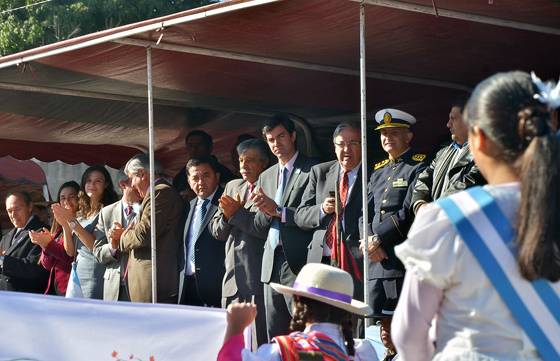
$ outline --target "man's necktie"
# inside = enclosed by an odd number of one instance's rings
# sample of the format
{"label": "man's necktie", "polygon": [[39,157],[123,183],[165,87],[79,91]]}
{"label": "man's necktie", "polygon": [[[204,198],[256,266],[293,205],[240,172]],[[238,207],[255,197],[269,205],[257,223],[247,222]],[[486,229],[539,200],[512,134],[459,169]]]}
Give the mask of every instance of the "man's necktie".
{"label": "man's necktie", "polygon": [[348,173],[347,171],[344,171],[343,176],[341,180],[338,185],[339,187],[339,194],[340,208],[338,211],[338,219],[336,212],[332,217],[327,228],[326,238],[325,240],[326,244],[331,250],[331,257],[332,257],[336,247],[333,247],[334,244],[336,246],[338,240],[336,226],[337,221],[342,219],[343,214],[346,203],[347,195],[349,186]]}
{"label": "man's necktie", "polygon": [[195,248],[196,238],[198,235],[201,227],[204,221],[207,211],[207,207],[210,200],[206,198],[202,203],[201,207],[196,211],[195,216],[191,224],[189,232],[190,236],[186,237],[191,240],[188,245],[189,253],[188,252],[189,261],[194,262],[195,260]]}
{"label": "man's necktie", "polygon": [[[274,217],[271,223],[267,238],[267,241],[269,242],[273,250],[278,246],[280,239],[280,221],[278,218]],[[282,171],[282,175],[279,181],[278,187],[275,196],[274,200],[277,205],[281,204],[285,188],[287,181],[288,170],[285,166]]]}

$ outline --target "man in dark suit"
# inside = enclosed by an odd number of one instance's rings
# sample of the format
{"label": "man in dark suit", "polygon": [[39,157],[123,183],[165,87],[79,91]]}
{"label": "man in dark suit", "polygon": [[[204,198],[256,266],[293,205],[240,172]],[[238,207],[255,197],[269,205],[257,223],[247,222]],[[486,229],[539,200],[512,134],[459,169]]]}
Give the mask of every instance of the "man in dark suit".
{"label": "man in dark suit", "polygon": [[29,234],[29,230],[40,230],[47,226],[40,221],[37,216],[33,215],[33,206],[30,195],[26,192],[20,191],[8,193],[6,200],[6,209],[10,220],[15,228],[7,232],[0,242],[0,290],[15,291],[37,293],[42,293],[46,291],[49,274],[39,263],[39,259],[41,254],[41,246],[32,243]]}
{"label": "man in dark suit", "polygon": [[363,299],[362,254],[359,249],[360,234],[358,220],[362,212],[361,146],[360,128],[359,124],[345,122],[338,125],[333,134],[333,140],[337,160],[319,164],[312,167],[308,184],[294,218],[297,225],[302,229],[313,231],[313,237],[310,245],[307,259],[307,263],[320,262],[331,264],[344,269],[352,275],[354,280],[354,298]]}
{"label": "man in dark suit", "polygon": [[467,142],[468,140],[468,128],[462,117],[462,112],[467,100],[467,97],[459,97],[452,105],[447,126],[451,133],[452,143],[438,152],[431,163],[419,176],[414,186],[411,204],[415,215],[423,205],[475,185],[482,185],[486,183],[482,175],[475,164]]}
{"label": "man in dark suit", "polygon": [[416,119],[408,113],[394,109],[383,109],[376,113],[375,119],[379,124],[376,130],[380,130],[380,137],[382,148],[389,155],[387,159],[376,164],[368,185],[368,217],[369,231],[372,236],[368,244],[368,257],[370,261],[368,280],[368,292],[370,296],[370,305],[374,312],[373,316],[380,321],[381,339],[387,350],[384,360],[389,361],[394,357],[396,351],[390,337],[390,323],[402,288],[405,270],[404,266],[396,256],[393,248],[405,240],[413,219],[413,215],[410,209],[410,202],[412,194],[412,187],[418,175],[425,167],[425,154],[413,154],[410,149],[410,143],[413,137],[410,127],[416,123]]}
{"label": "man in dark suit", "polygon": [[267,237],[263,257],[261,280],[264,284],[264,290],[268,337],[271,338],[288,332],[291,310],[291,297],[283,295],[275,291],[268,284],[272,282],[292,286],[296,276],[307,260],[307,248],[311,239],[311,232],[300,229],[294,221],[294,215],[297,207],[301,203],[301,199],[308,181],[310,168],[317,163],[297,151],[296,144],[296,132],[294,123],[287,115],[277,114],[266,121],[262,132],[272,152],[278,158],[278,163],[264,171],[259,178],[258,188],[252,195],[251,199],[258,210],[254,218],[254,227],[258,233],[267,232]]}
{"label": "man in dark suit", "polygon": [[156,178],[154,182],[155,199],[152,205],[150,193],[150,169],[149,158],[147,154],[138,154],[129,160],[125,167],[125,172],[131,180],[131,185],[138,193],[142,200],[140,212],[134,221],[130,223],[124,232],[122,227],[115,225],[112,232],[113,237],[120,237],[119,252],[129,254],[127,269],[127,276],[129,293],[131,302],[152,302],[152,298],[151,217],[151,207],[155,206],[157,288],[157,303],[176,303],[178,294],[178,264],[177,255],[180,249],[179,230],[181,224],[180,220],[184,212],[184,202],[176,191],[168,182],[163,179],[163,169],[157,159],[154,164],[154,171]]}
{"label": "man in dark suit", "polygon": [[[200,158],[211,157],[215,161],[216,167],[220,175],[220,184],[224,186],[229,181],[236,178],[232,172],[227,167],[220,163],[218,161],[216,157],[212,155],[213,147],[213,139],[211,135],[201,130],[193,130],[186,135],[185,140],[185,146],[187,154],[185,165],[191,158]],[[189,184],[186,169],[184,166],[173,179],[173,185],[185,200],[189,202],[196,197],[196,196]]]}
{"label": "man in dark suit", "polygon": [[180,255],[179,292],[179,303],[186,305],[221,307],[221,286],[225,270],[224,266],[225,250],[225,243],[213,237],[208,226],[211,220],[218,209],[218,203],[223,191],[219,184],[220,175],[214,160],[210,157],[190,159],[186,166],[189,185],[197,196],[190,202],[190,210],[183,227],[183,234],[182,251]]}
{"label": "man in dark suit", "polygon": [[215,238],[226,242],[225,271],[222,287],[222,305],[225,309],[231,302],[251,302],[253,298],[258,310],[256,321],[254,345],[267,343],[266,322],[264,307],[263,285],[261,281],[261,273],[263,250],[267,235],[266,231],[258,235],[251,233],[251,227],[244,228],[245,220],[253,218],[256,211],[250,198],[251,194],[255,189],[255,185],[259,176],[268,166],[270,161],[268,155],[267,145],[262,139],[250,139],[238,144],[237,151],[239,158],[239,167],[242,179],[229,181],[220,200],[220,207],[210,224],[211,233]]}

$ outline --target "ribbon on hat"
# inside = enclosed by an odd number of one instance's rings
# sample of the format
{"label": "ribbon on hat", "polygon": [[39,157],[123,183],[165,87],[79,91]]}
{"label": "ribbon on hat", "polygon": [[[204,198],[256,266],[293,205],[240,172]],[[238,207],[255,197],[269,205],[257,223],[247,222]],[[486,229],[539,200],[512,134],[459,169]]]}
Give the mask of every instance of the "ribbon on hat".
{"label": "ribbon on hat", "polygon": [[551,109],[555,109],[560,107],[560,81],[555,84],[553,81],[544,82],[533,72],[531,72],[531,77],[532,81],[537,88],[539,93],[533,95],[534,99],[538,100],[542,103],[547,105]]}
{"label": "ribbon on hat", "polygon": [[324,289],[300,284],[298,282],[294,282],[293,288],[296,290],[301,291],[307,292],[315,295],[324,297],[343,302],[350,304],[352,300],[352,296],[334,291]]}

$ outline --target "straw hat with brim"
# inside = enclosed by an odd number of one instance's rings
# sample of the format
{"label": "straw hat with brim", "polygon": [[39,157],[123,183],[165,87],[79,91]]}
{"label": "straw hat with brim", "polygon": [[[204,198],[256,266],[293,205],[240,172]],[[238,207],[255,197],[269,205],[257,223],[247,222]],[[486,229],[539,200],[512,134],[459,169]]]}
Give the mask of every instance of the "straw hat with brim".
{"label": "straw hat with brim", "polygon": [[372,312],[371,308],[366,304],[352,298],[354,289],[352,277],[345,271],[334,267],[319,263],[309,263],[302,268],[295,281],[293,287],[290,287],[275,283],[271,283],[270,286],[279,293],[291,295],[297,295],[316,300],[361,316],[369,316]]}

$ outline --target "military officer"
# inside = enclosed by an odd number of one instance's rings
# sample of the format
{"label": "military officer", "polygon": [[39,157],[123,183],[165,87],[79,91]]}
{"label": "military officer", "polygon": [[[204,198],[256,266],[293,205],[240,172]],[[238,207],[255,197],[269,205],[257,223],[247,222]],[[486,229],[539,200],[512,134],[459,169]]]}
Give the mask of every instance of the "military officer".
{"label": "military officer", "polygon": [[404,275],[404,266],[395,255],[393,247],[404,241],[412,221],[413,214],[409,211],[413,187],[417,176],[425,167],[425,154],[414,154],[410,148],[410,143],[413,137],[410,127],[416,123],[416,119],[408,113],[395,109],[383,109],[376,113],[375,119],[379,124],[375,129],[380,131],[380,139],[383,150],[388,154],[388,158],[375,165],[368,186],[369,233],[368,256],[370,262],[368,278],[368,290],[370,297],[370,305],[374,311],[374,317],[381,323],[381,339],[386,349],[385,360],[391,360],[396,353],[395,349],[390,339],[390,323],[402,286]]}

